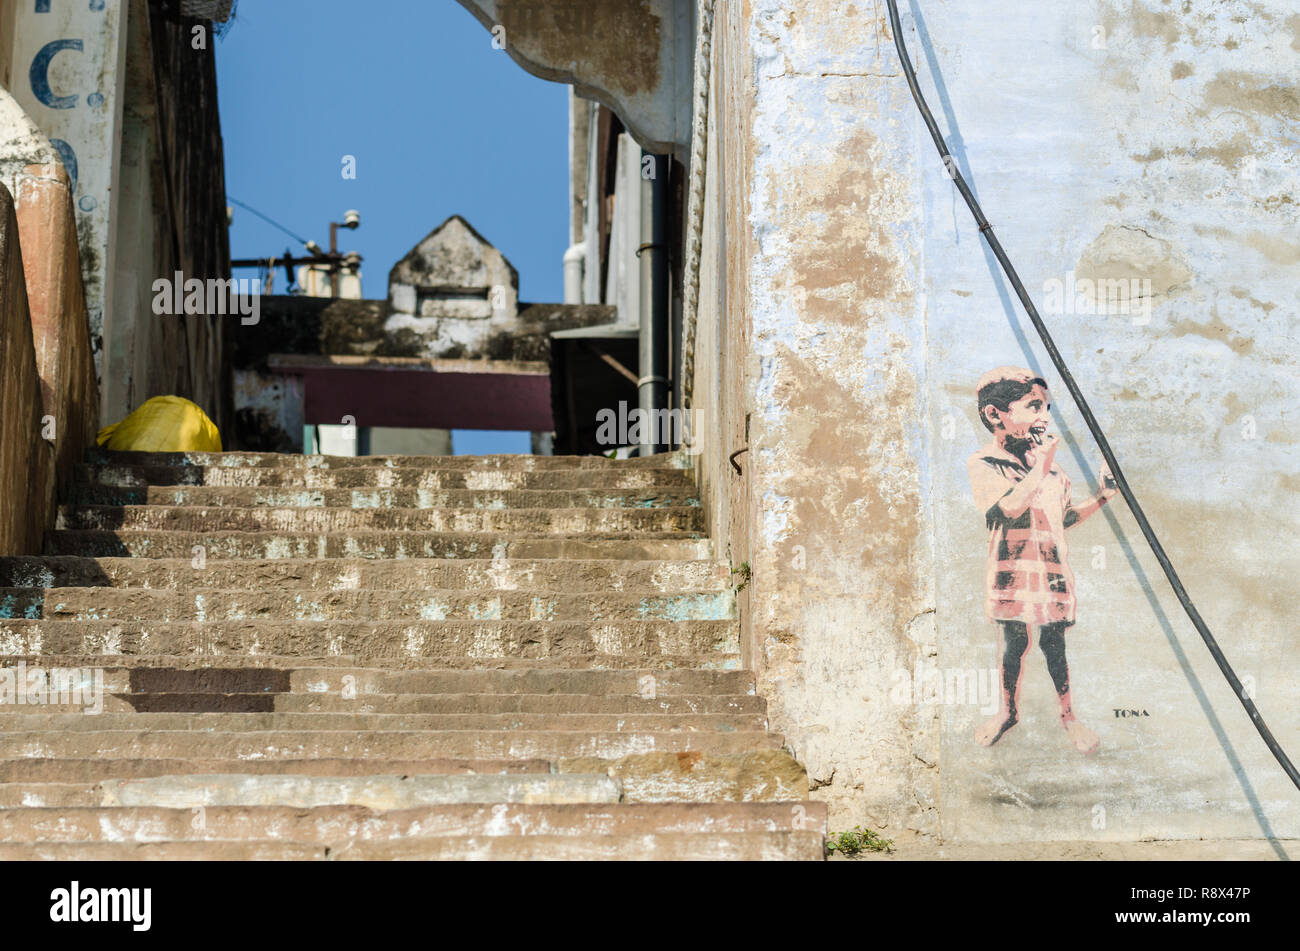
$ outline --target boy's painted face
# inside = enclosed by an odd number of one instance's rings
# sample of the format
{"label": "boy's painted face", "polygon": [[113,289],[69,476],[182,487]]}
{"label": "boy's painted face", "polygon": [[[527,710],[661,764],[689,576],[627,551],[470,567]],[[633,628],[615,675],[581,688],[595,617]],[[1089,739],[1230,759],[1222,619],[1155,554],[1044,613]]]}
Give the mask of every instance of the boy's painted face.
{"label": "boy's painted face", "polygon": [[1041,386],[1035,386],[1029,393],[1010,404],[1006,412],[1000,412],[995,408],[991,408],[994,414],[999,436],[1034,443],[1039,442],[1047,431],[1050,424],[1050,400],[1047,391]]}

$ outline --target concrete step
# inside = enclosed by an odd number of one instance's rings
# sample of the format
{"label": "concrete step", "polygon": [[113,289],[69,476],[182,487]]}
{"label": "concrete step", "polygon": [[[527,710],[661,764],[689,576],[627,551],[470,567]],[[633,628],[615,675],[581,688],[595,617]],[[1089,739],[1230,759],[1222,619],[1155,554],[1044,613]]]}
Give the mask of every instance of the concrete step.
{"label": "concrete step", "polygon": [[692,835],[653,833],[637,836],[532,836],[520,838],[475,838],[355,843],[331,851],[328,858],[335,861],[647,861],[824,861],[824,834],[814,831],[753,833],[715,833]]}
{"label": "concrete step", "polygon": [[0,760],[0,786],[15,791],[28,790],[58,786],[89,788],[108,780],[184,775],[190,776],[231,774],[348,777],[379,775],[411,776],[418,775],[514,775],[551,774],[551,761],[539,759],[507,759],[423,758],[415,760],[331,758],[254,760],[184,758],[127,759],[91,757],[87,758],[33,758]]}
{"label": "concrete step", "polygon": [[[481,775],[378,775],[342,777],[238,774],[179,775],[105,781],[95,787],[100,799],[94,806],[192,810],[194,806],[213,807],[285,806],[300,810],[332,806],[350,806],[376,810],[400,810],[442,805],[523,803],[552,805],[571,804],[615,804],[623,799],[620,784],[607,775],[561,774]],[[4,811],[0,809],[0,838],[4,838]],[[241,834],[255,838],[259,830],[243,829]]]}
{"label": "concrete step", "polygon": [[200,815],[191,807],[133,806],[89,808],[0,810],[0,842],[165,842],[280,841],[327,844],[337,849],[355,843],[411,843],[472,837],[517,841],[536,837],[555,840],[603,837],[753,835],[803,832],[824,835],[825,807],[818,803],[704,804],[524,803],[470,803],[381,810],[352,805],[294,806],[205,806]]}
{"label": "concrete step", "polygon": [[600,456],[541,456],[516,454],[441,456],[337,456],[247,452],[122,452],[91,447],[84,455],[85,462],[91,464],[129,464],[151,466],[191,466],[228,468],[322,469],[357,468],[402,468],[421,467],[476,471],[568,471],[579,470],[618,471],[655,469],[686,470],[694,466],[691,456],[680,453],[669,453],[643,458],[615,460]]}
{"label": "concrete step", "polygon": [[134,710],[96,714],[46,711],[37,706],[6,707],[0,721],[7,733],[35,733],[55,731],[65,733],[144,730],[249,733],[260,731],[499,731],[645,733],[694,732],[762,732],[768,728],[763,714],[563,713],[468,713],[408,714],[349,712],[145,712]]}
{"label": "concrete step", "polygon": [[329,860],[329,846],[274,842],[254,842],[244,841],[212,842],[117,842],[76,843],[56,842],[0,843],[0,862],[50,861],[55,862],[192,861],[196,862],[227,861],[321,861]]}
{"label": "concrete step", "polygon": [[98,783],[91,784],[70,782],[40,783],[0,783],[0,809],[34,808],[89,807],[101,806],[102,797]]}
{"label": "concrete step", "polygon": [[469,803],[617,803],[623,798],[619,783],[606,775],[558,774],[545,773],[484,775],[466,774],[315,776],[285,774],[244,774],[168,775],[139,779],[106,779],[96,782],[16,783],[0,784],[0,809],[123,806],[155,806],[190,809],[196,806],[241,806],[274,805],[307,808],[330,805],[352,805],[375,809],[402,809],[422,806]]}
{"label": "concrete step", "polygon": [[286,468],[250,468],[123,464],[83,465],[75,471],[79,484],[131,487],[154,486],[196,486],[337,489],[396,489],[501,491],[523,490],[618,491],[695,491],[693,472],[675,469],[585,469],[522,471],[487,469],[446,468],[436,464],[406,467]]}
{"label": "concrete step", "polygon": [[[826,807],[808,801],[808,774],[766,727],[766,706],[739,665],[739,633],[729,567],[717,560],[686,455],[622,462],[600,458],[446,457],[329,458],[253,453],[123,454],[91,451],[40,557],[0,558],[0,859],[756,859],[822,858]],[[41,692],[47,671],[63,690]]]}
{"label": "concrete step", "polygon": [[697,507],[630,509],[520,509],[236,508],[181,506],[63,506],[58,509],[57,530],[132,532],[267,532],[332,534],[380,532],[405,533],[429,532],[469,534],[596,536],[676,533],[697,534],[704,528],[703,510]]}
{"label": "concrete step", "polygon": [[[739,751],[689,751],[636,753],[615,757],[573,757],[556,759],[480,760],[435,757],[413,760],[381,756],[341,758],[234,758],[114,757],[108,756],[10,759],[0,761],[0,788],[4,804],[33,806],[101,803],[92,791],[104,782],[182,776],[305,776],[343,778],[382,776],[579,774],[609,776],[617,781],[626,802],[756,802],[805,800],[809,792],[806,772],[785,750],[768,748]],[[40,797],[46,794],[56,798],[47,802]]]}
{"label": "concrete step", "polygon": [[[695,715],[764,716],[767,706],[761,697],[713,695],[668,697],[653,699],[622,695],[609,696],[578,694],[363,694],[347,698],[335,694],[167,692],[163,693],[110,694],[104,698],[103,713],[326,713],[419,715],[450,714],[544,714]],[[0,724],[8,724],[8,718],[34,712],[56,712],[56,708],[33,708],[0,703]],[[77,707],[59,708],[58,712],[78,713]]]}
{"label": "concrete step", "polygon": [[408,559],[392,561],[322,559],[302,560],[284,559],[240,562],[216,561],[195,569],[189,552],[183,559],[87,558],[72,556],[34,556],[0,557],[0,586],[20,588],[98,587],[274,591],[281,588],[304,588],[319,592],[345,590],[520,590],[580,592],[719,592],[730,588],[730,572],[726,562],[556,559]]}
{"label": "concrete step", "polygon": [[[422,656],[366,657],[353,654],[290,656],[273,653],[247,653],[223,656],[206,653],[76,653],[60,652],[41,655],[33,653],[0,653],[0,659],[54,668],[81,668],[86,691],[90,688],[96,669],[120,668],[133,670],[156,669],[185,670],[220,669],[291,670],[307,667],[334,670],[345,675],[352,670],[381,666],[396,673],[452,672],[491,669],[506,673],[525,673],[531,670],[544,670],[551,673],[606,673],[639,672],[651,664],[660,670],[696,670],[725,673],[740,672],[740,655],[736,653],[712,653],[708,656],[667,653],[654,657],[605,653],[549,657],[540,665],[535,657],[426,657]],[[17,644],[0,638],[0,649]]]}
{"label": "concrete step", "polygon": [[690,538],[681,533],[611,533],[602,538],[504,535],[493,533],[374,532],[364,531],[331,534],[270,532],[169,531],[135,532],[62,530],[46,533],[45,554],[98,558],[119,557],[220,560],[303,559],[427,559],[431,558],[514,559],[624,559],[636,561],[679,560],[687,561],[714,560],[713,543],[707,538]]}
{"label": "concrete step", "polygon": [[149,505],[247,508],[254,507],[301,508],[501,510],[522,509],[650,509],[700,506],[693,488],[658,490],[536,489],[497,491],[461,489],[386,488],[227,487],[216,485],[184,486],[164,485],[118,486],[99,483],[75,485],[70,502],[80,505],[127,506]]}
{"label": "concrete step", "polygon": [[336,847],[282,842],[218,841],[188,842],[0,843],[0,861],[120,862],[125,861],[389,861],[393,860],[432,861],[823,861],[824,838],[819,832],[795,832],[680,835],[651,833],[637,836],[558,836],[435,838],[411,841],[359,842]]}
{"label": "concrete step", "polygon": [[199,654],[214,658],[267,654],[313,656],[332,654],[378,659],[411,657],[429,659],[477,658],[481,661],[511,657],[543,662],[551,658],[587,658],[621,656],[648,665],[665,654],[707,659],[738,654],[738,624],[733,621],[611,621],[598,623],[561,621],[367,621],[363,620],[289,621],[256,620],[193,622],[141,621],[70,621],[13,619],[0,621],[0,646],[5,653],[26,655],[95,654]]}
{"label": "concrete step", "polygon": [[760,731],[647,733],[531,731],[336,731],[288,730],[219,733],[136,729],[111,731],[45,732],[6,732],[0,735],[0,759],[27,758],[54,759],[115,758],[132,759],[185,758],[242,760],[249,759],[353,758],[358,759],[415,759],[421,757],[475,759],[617,760],[627,756],[653,752],[684,753],[734,753],[780,748],[784,740],[779,735]]}
{"label": "concrete step", "polygon": [[788,801],[806,800],[810,794],[806,771],[786,750],[770,747],[766,749],[735,750],[647,751],[632,753],[619,757],[575,757],[558,759],[553,765],[557,771],[586,774],[604,773],[618,780],[627,802]]}
{"label": "concrete step", "polygon": [[485,619],[578,621],[619,620],[734,620],[737,614],[732,592],[682,592],[671,595],[612,594],[560,594],[553,591],[408,590],[404,591],[356,589],[324,592],[305,587],[229,591],[200,588],[187,590],[122,589],[95,587],[46,589],[0,588],[0,619],[59,620],[169,621],[220,620],[340,620],[358,618],[370,620],[428,619],[441,620]]}
{"label": "concrete step", "polygon": [[[708,694],[727,696],[754,695],[754,675],[749,671],[698,668],[548,669],[529,666],[516,669],[400,669],[359,665],[351,658],[310,658],[263,655],[239,659],[238,666],[217,666],[217,659],[203,656],[136,656],[92,654],[39,656],[28,654],[3,657],[3,666],[30,678],[32,668],[103,670],[104,691],[115,694],[202,693],[223,694],[246,693],[307,695],[314,698],[402,694],[407,696],[488,695],[543,695],[657,699]],[[336,666],[323,665],[324,660],[338,661]]]}

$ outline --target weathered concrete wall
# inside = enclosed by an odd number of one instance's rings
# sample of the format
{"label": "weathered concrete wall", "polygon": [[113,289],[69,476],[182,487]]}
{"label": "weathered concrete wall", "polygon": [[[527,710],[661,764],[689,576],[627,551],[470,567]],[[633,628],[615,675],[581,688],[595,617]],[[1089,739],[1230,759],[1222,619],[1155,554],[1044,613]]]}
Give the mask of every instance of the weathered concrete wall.
{"label": "weathered concrete wall", "polygon": [[53,0],[49,5],[0,0],[0,23],[12,25],[0,34],[0,69],[6,69],[12,94],[51,142],[71,181],[76,210],[84,292],[101,395],[101,424],[118,420],[151,396],[175,393],[198,402],[223,430],[231,417],[230,388],[222,367],[222,318],[161,316],[152,312],[153,282],[182,272],[187,280],[229,277],[229,255],[211,27],[142,0],[116,0],[90,4]]}
{"label": "weathered concrete wall", "polygon": [[13,52],[12,45],[3,38],[13,36],[17,8],[16,3],[11,0],[0,0],[0,85],[8,89],[12,85],[13,67]]}
{"label": "weathered concrete wall", "polygon": [[83,289],[76,221],[70,180],[57,158],[54,164],[28,166],[27,175],[18,183],[17,212],[37,368],[41,381],[43,414],[53,420],[53,427],[47,427],[55,446],[57,479],[61,488],[69,485],[84,450],[93,444],[98,427],[98,395],[90,339],[90,327]]}
{"label": "weathered concrete wall", "polygon": [[103,422],[107,424],[123,418],[150,396],[172,393],[162,381],[189,362],[179,357],[186,345],[175,339],[185,318],[167,317],[153,314],[154,279],[173,276],[167,250],[172,244],[164,181],[161,181],[152,52],[146,2],[130,2],[119,169],[117,213],[112,226],[115,244],[129,247],[129,253],[118,253],[112,302],[102,358]]}
{"label": "weathered concrete wall", "polygon": [[54,450],[42,436],[46,421],[28,306],[19,231],[13,199],[6,185],[0,182],[0,400],[5,412],[0,413],[0,555],[39,553],[45,529],[52,524],[54,509]]}
{"label": "weathered concrete wall", "polygon": [[301,378],[272,372],[267,369],[236,367],[232,369],[235,412],[234,430],[223,437],[223,445],[229,450],[268,452],[299,453],[304,452],[304,390]]}
{"label": "weathered concrete wall", "polygon": [[[1300,252],[1295,225],[1300,186],[1294,143],[1300,107],[1295,68],[1300,28],[1294,5],[1287,2],[1015,4],[1016,32],[994,29],[976,3],[926,3],[921,29],[908,40],[933,49],[942,86],[932,86],[988,213],[1044,312],[1187,587],[1279,738],[1296,755],[1300,710],[1295,684],[1300,665],[1288,579],[1300,568],[1300,550],[1282,541],[1300,529],[1296,492],[1300,450],[1292,422],[1300,406],[1300,374],[1295,345]],[[1069,534],[1079,616],[1066,638],[1075,713],[1101,736],[1101,751],[1086,761],[1070,747],[1056,721],[1056,701],[1037,647],[1026,672],[1023,724],[992,750],[972,748],[971,731],[982,714],[971,704],[943,704],[943,832],[952,839],[1300,836],[1300,802],[1254,731],[1175,600],[1121,501]],[[1097,486],[1098,452],[1036,340],[1024,344],[1019,318],[940,166],[924,164],[927,316],[936,535],[939,667],[976,670],[996,665],[994,627],[982,618],[985,529],[969,494],[964,459],[989,437],[975,418],[974,382],[983,371],[1008,362],[1042,369],[1057,389],[1055,425],[1066,439],[1058,458],[1081,500]],[[1038,38],[1033,70],[1017,66],[1024,36]],[[1115,282],[1099,303],[1087,290],[1087,280]]]}
{"label": "weathered concrete wall", "polygon": [[[162,7],[148,6],[148,61],[152,63],[155,95],[147,106],[145,98],[133,99],[148,113],[157,109],[156,134],[151,137],[140,126],[139,154],[143,162],[150,137],[156,144],[149,186],[137,192],[141,217],[154,214],[153,260],[140,255],[137,274],[152,280],[182,272],[187,280],[222,280],[231,277],[223,149],[218,101],[212,24],[167,15]],[[146,349],[157,356],[148,363],[148,375],[136,382],[130,409],[152,396],[171,393],[198,403],[224,433],[232,429],[234,410],[225,349],[225,335],[241,321],[223,315],[159,316],[151,310],[137,315],[136,352]],[[142,39],[129,49],[134,57],[147,58]],[[207,45],[195,49],[195,29],[200,29]],[[132,15],[146,5],[133,0]],[[118,239],[130,240],[129,231]]]}
{"label": "weathered concrete wall", "polygon": [[73,207],[71,183],[55,149],[9,93],[0,89],[0,178],[14,202],[23,254],[24,280],[37,372],[40,377],[43,437],[56,447],[59,484],[66,485],[84,448],[92,443],[97,424],[97,398],[88,319],[80,265],[76,215]]}
{"label": "weathered concrete wall", "polygon": [[744,289],[745,274],[755,250],[748,215],[749,203],[744,186],[752,156],[753,61],[742,53],[746,42],[739,6],[725,4],[717,9],[714,37],[714,66],[711,77],[706,190],[703,226],[693,423],[696,447],[697,478],[721,556],[731,563],[745,635],[741,640],[742,661],[751,669],[757,663],[752,627],[753,588],[744,581],[752,556],[750,532],[752,452],[744,451],[737,456],[740,473],[729,462],[730,454],[749,448],[748,420],[753,406],[746,389],[751,370],[749,307]]}
{"label": "weathered concrete wall", "polygon": [[[905,827],[966,841],[1300,836],[1297,801],[1171,596],[1127,514],[1114,507],[1070,532],[1080,620],[1066,635],[1075,711],[1102,739],[1094,757],[1076,752],[1057,722],[1057,702],[1037,645],[1026,662],[1022,723],[991,749],[972,738],[990,700],[912,694],[934,671],[989,681],[1000,652],[997,629],[982,615],[988,533],[966,477],[966,459],[989,438],[975,412],[974,386],[982,372],[1003,364],[1047,365],[921,126],[900,71],[882,3],[720,4],[697,401],[707,430],[700,475],[722,547],[754,572],[741,602],[746,644],[775,728],[786,735],[837,826]],[[941,125],[1074,368],[1189,587],[1277,733],[1294,747],[1300,720],[1288,582],[1300,555],[1282,541],[1298,529],[1295,341],[1297,284],[1294,43],[1300,22],[1281,2],[1046,4],[1017,0],[993,16],[976,0],[929,0],[919,33],[904,2],[906,36]],[[1059,384],[1053,422],[1067,437],[1059,458],[1081,500],[1096,487],[1096,451]],[[1052,292],[1084,277],[1140,282],[1127,314],[1087,314],[1086,302],[1053,306]],[[739,477],[725,460],[748,441]]]}
{"label": "weathered concrete wall", "polygon": [[46,4],[8,1],[13,27],[3,38],[12,62],[9,90],[56,146],[74,184],[81,233],[83,277],[97,370],[101,372],[104,325],[112,297],[117,245],[112,238],[112,223],[116,214],[118,160],[121,139],[122,87],[126,49],[125,35],[128,0],[108,0],[93,4],[54,0]]}
{"label": "weathered concrete wall", "polygon": [[573,85],[580,96],[603,103],[620,116],[640,145],[655,153],[675,152],[685,161],[691,126],[691,96],[695,0],[459,0],[492,34],[493,46],[506,52],[527,71],[542,78]]}
{"label": "weathered concrete wall", "polygon": [[[642,150],[628,134],[618,136],[614,175],[616,182],[609,241],[605,284],[599,299],[616,307],[618,323],[633,326],[640,325],[640,285],[641,267],[637,251],[642,242],[641,175]],[[589,266],[596,270],[600,268],[599,251],[589,257]]]}
{"label": "weathered concrete wall", "polygon": [[[593,103],[578,96],[576,90],[569,88],[569,152],[570,180],[569,191],[570,213],[569,233],[570,245],[575,245],[584,240],[587,209],[591,118],[595,107]],[[566,303],[581,303],[581,300],[566,300]]]}
{"label": "weathered concrete wall", "polygon": [[[884,825],[909,820],[933,830],[936,793],[936,736],[914,709],[888,703],[890,674],[932,648],[933,565],[924,479],[924,359],[915,148],[900,123],[909,102],[878,31],[876,8],[817,1],[792,12],[786,4],[762,0],[730,13],[721,71],[737,85],[737,117],[747,116],[735,131],[746,138],[725,189],[745,204],[726,236],[746,235],[737,265],[729,271],[727,331],[745,354],[749,451],[744,459],[748,513],[729,522],[748,529],[751,570],[746,638],[776,729],[782,731],[837,817]],[[742,421],[732,418],[722,437],[738,446]]]}

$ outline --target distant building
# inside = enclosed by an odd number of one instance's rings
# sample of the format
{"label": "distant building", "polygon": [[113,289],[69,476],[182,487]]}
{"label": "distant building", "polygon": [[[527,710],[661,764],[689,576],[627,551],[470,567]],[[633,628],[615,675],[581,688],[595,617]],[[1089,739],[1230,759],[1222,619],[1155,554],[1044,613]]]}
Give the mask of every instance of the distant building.
{"label": "distant building", "polygon": [[422,341],[428,355],[448,356],[461,347],[467,352],[484,350],[491,333],[513,330],[517,318],[519,277],[511,263],[458,214],[439,225],[391,269],[388,285],[388,300],[392,313],[385,327],[390,334],[406,329]]}
{"label": "distant building", "polygon": [[[243,448],[302,452],[304,425],[309,434],[321,426],[328,447],[338,449],[339,427],[349,417],[342,437],[361,441],[349,451],[378,454],[450,452],[447,435],[428,432],[453,428],[532,431],[535,451],[551,451],[553,433],[565,427],[555,419],[550,335],[557,331],[613,322],[614,309],[602,305],[519,303],[519,274],[502,253],[460,216],[453,216],[433,230],[392,268],[385,300],[333,298],[304,295],[267,296],[262,299],[262,320],[255,332],[235,333],[232,359],[236,393],[236,442]],[[624,381],[604,364],[601,372]]]}

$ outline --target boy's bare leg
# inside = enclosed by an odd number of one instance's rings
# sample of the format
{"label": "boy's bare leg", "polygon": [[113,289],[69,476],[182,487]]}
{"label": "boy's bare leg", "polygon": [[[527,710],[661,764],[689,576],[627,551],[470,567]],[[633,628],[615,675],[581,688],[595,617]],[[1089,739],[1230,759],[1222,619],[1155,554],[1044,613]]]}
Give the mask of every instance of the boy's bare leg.
{"label": "boy's bare leg", "polygon": [[1040,644],[1058,695],[1061,722],[1075,748],[1086,755],[1096,752],[1100,744],[1099,736],[1074,718],[1071,701],[1068,666],[1065,653],[1065,624],[1058,623],[1040,626]]}
{"label": "boy's bare leg", "polygon": [[1018,722],[1018,705],[1024,658],[1030,647],[1029,629],[1025,623],[1014,621],[1002,621],[1001,625],[1003,636],[1004,649],[1000,669],[999,683],[1001,694],[1001,703],[998,715],[978,726],[975,732],[975,739],[981,746],[991,746]]}

